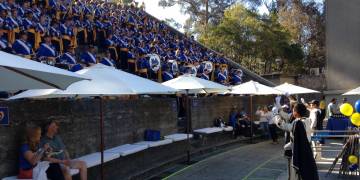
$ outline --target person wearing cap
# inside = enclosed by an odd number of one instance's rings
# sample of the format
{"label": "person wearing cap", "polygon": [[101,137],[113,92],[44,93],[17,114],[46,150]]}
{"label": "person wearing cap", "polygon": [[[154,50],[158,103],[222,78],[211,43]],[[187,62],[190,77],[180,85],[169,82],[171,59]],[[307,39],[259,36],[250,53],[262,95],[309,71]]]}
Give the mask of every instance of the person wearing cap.
{"label": "person wearing cap", "polygon": [[164,69],[162,72],[162,78],[163,82],[165,82],[174,78],[173,74],[171,73],[170,68],[167,64],[166,66],[165,64]]}
{"label": "person wearing cap", "polygon": [[68,69],[70,69],[77,64],[77,62],[75,58],[75,48],[73,46],[69,46],[65,53],[64,53],[57,59],[57,63],[62,65],[63,66],[67,66]]}
{"label": "person wearing cap", "polygon": [[8,53],[11,53],[12,49],[11,48],[11,44],[8,42],[6,38],[4,38],[4,31],[1,31],[0,29],[0,50]]}
{"label": "person wearing cap", "polygon": [[[12,11],[12,14],[7,15],[5,19],[4,18],[5,29],[8,30],[8,35],[7,33],[8,39],[8,40],[10,43],[14,43],[17,37],[20,32],[20,23],[21,23],[17,17],[17,11]],[[5,13],[6,15],[6,10]]]}
{"label": "person wearing cap", "polygon": [[242,83],[242,78],[243,74],[241,70],[239,69],[240,70],[235,70],[235,71],[232,76],[232,84],[234,85],[238,85]]}
{"label": "person wearing cap", "polygon": [[107,37],[107,38],[104,43],[105,45],[105,49],[110,52],[111,56],[111,60],[112,59],[116,61],[118,60],[118,55],[116,46],[117,46],[116,42],[112,39],[114,39],[112,34],[109,34]]}
{"label": "person wearing cap", "polygon": [[106,66],[115,67],[115,61],[111,58],[111,54],[110,51],[106,51],[105,56],[101,59],[100,63],[106,65]]}
{"label": "person wearing cap", "polygon": [[94,46],[90,45],[89,45],[87,49],[87,51],[82,54],[81,53],[80,60],[81,62],[87,66],[89,66],[97,63],[96,55],[95,54],[96,50]]}
{"label": "person wearing cap", "polygon": [[71,18],[67,18],[69,19],[66,19],[65,23],[61,24],[60,27],[60,31],[62,36],[63,48],[66,49],[70,46],[72,45],[75,46],[74,42],[73,41],[74,34],[72,24],[73,22]]}
{"label": "person wearing cap", "polygon": [[221,67],[219,72],[217,73],[217,77],[216,79],[218,83],[225,85],[227,80],[227,76],[225,67]]}
{"label": "person wearing cap", "polygon": [[37,52],[37,58],[41,61],[43,61],[50,65],[55,65],[55,59],[58,53],[56,51],[54,46],[52,45],[51,40],[51,36],[48,34],[47,33],[44,37],[44,41],[40,46]]}
{"label": "person wearing cap", "polygon": [[200,77],[201,79],[210,80],[209,75],[208,69],[204,69],[203,72],[202,72]]}
{"label": "person wearing cap", "polygon": [[25,17],[22,21],[22,27],[24,31],[27,31],[28,35],[28,41],[34,49],[34,47],[36,38],[35,40],[35,37],[36,33],[35,29],[35,25],[33,17],[34,16],[32,12],[30,11],[28,12],[26,12]]}
{"label": "person wearing cap", "polygon": [[58,153],[50,157],[44,159],[51,161],[49,162],[59,163],[61,167],[65,180],[71,180],[72,178],[71,174],[70,173],[70,169],[77,169],[79,170],[80,178],[82,180],[86,180],[87,178],[87,167],[85,162],[84,161],[76,160],[71,159],[66,147],[61,138],[58,134],[59,126],[59,122],[52,120],[45,126],[45,133],[43,137],[42,137],[40,141],[40,145],[43,146],[44,144],[48,144],[53,151],[54,152],[58,152]]}
{"label": "person wearing cap", "polygon": [[14,53],[18,55],[26,58],[31,59],[32,51],[32,47],[28,41],[28,37],[27,33],[22,31],[19,36],[21,36],[12,44],[12,48],[14,52]]}
{"label": "person wearing cap", "polygon": [[150,68],[149,59],[148,61],[145,57],[145,53],[142,48],[139,48],[138,50],[138,54],[137,65],[138,75],[144,78],[148,78],[149,76],[148,77],[148,72]]}

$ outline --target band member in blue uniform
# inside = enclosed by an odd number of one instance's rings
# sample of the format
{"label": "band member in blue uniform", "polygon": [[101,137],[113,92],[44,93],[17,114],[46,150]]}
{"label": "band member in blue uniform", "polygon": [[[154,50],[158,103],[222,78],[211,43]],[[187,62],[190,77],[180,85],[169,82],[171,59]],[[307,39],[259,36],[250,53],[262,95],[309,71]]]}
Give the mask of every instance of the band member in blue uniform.
{"label": "band member in blue uniform", "polygon": [[203,72],[202,72],[200,77],[201,79],[210,80],[209,73],[207,69],[204,69]]}
{"label": "band member in blue uniform", "polygon": [[89,45],[86,52],[82,53],[80,58],[81,62],[87,66],[89,66],[97,63],[96,55],[95,54],[96,50],[94,46],[90,45]]}
{"label": "band member in blue uniform", "polygon": [[108,66],[115,67],[115,63],[113,59],[111,59],[111,53],[108,51],[107,51],[105,56],[101,59],[100,63]]}
{"label": "band member in blue uniform", "polygon": [[145,78],[148,78],[148,70],[149,72],[150,67],[148,59],[145,58],[145,53],[140,49],[138,53],[137,65],[138,75]]}
{"label": "band member in blue uniform", "polygon": [[217,82],[224,85],[226,84],[227,77],[225,72],[225,68],[221,68],[220,71],[219,73],[218,71],[217,78]]}
{"label": "band member in blue uniform", "polygon": [[44,36],[44,43],[41,44],[38,50],[37,54],[37,58],[42,62],[46,63],[50,65],[55,65],[55,59],[57,55],[57,53],[54,46],[52,45],[51,40],[51,36],[47,34],[47,35]]}
{"label": "band member in blue uniform", "polygon": [[165,82],[174,78],[173,74],[170,72],[170,68],[167,64],[165,67],[164,65],[164,71],[162,73],[162,81]]}
{"label": "band member in blue uniform", "polygon": [[63,69],[71,70],[72,67],[78,64],[76,59],[75,56],[75,48],[73,46],[69,46],[69,47],[66,51],[66,52],[62,54],[58,59],[57,57],[57,62],[56,66]]}
{"label": "band member in blue uniform", "polygon": [[31,59],[32,54],[33,54],[31,45],[28,43],[27,39],[28,37],[26,32],[21,31],[19,37],[20,35],[19,39],[16,40],[12,46],[14,52],[18,55],[26,58]]}
{"label": "band member in blue uniform", "polygon": [[30,10],[28,13],[27,11],[25,16],[27,16],[23,19],[22,23],[22,27],[24,31],[27,31],[28,35],[28,41],[31,45],[33,49],[35,46],[35,38],[36,34],[34,21],[33,18],[33,14]]}
{"label": "band member in blue uniform", "polygon": [[240,70],[235,70],[234,74],[233,72],[232,80],[232,84],[234,85],[238,85],[242,83],[242,71]]}
{"label": "band member in blue uniform", "polygon": [[72,19],[70,18],[66,20],[65,23],[60,25],[60,30],[62,37],[63,49],[67,49],[69,46],[73,45],[72,43],[72,39],[74,35],[72,25]]}
{"label": "band member in blue uniform", "polygon": [[0,29],[0,50],[5,52],[10,53],[12,52],[11,45],[4,36],[4,31],[1,31]]}
{"label": "band member in blue uniform", "polygon": [[111,34],[110,33],[104,43],[105,45],[105,49],[110,52],[111,56],[111,59],[115,60],[116,62],[118,58],[118,56],[116,47],[116,43],[117,42],[113,41],[113,35]]}

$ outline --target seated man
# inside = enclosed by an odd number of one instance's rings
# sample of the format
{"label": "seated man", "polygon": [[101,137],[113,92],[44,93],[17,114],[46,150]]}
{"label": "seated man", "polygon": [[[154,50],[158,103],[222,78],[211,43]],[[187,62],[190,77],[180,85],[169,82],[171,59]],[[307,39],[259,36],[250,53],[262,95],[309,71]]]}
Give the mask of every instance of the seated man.
{"label": "seated man", "polygon": [[37,57],[40,61],[41,62],[51,65],[55,65],[55,59],[57,55],[57,53],[54,46],[52,45],[51,40],[51,36],[49,35],[45,35],[44,38],[44,43],[41,44],[40,47],[37,52]]}
{"label": "seated man", "polygon": [[82,54],[81,54],[80,58],[81,62],[87,66],[90,66],[97,63],[96,55],[95,54],[96,50],[94,46],[90,45],[89,45],[86,51]]}
{"label": "seated man", "polygon": [[59,126],[57,121],[50,121],[45,128],[46,133],[45,134],[41,139],[41,146],[48,143],[51,148],[52,148],[53,152],[57,152],[57,155],[53,155],[51,158],[47,159],[52,162],[56,162],[60,164],[65,178],[65,180],[71,180],[72,178],[71,174],[70,173],[70,169],[79,169],[80,175],[80,179],[82,180],[86,180],[87,178],[87,167],[85,162],[77,160],[71,160],[68,152],[67,151],[65,146],[61,138],[57,135]]}
{"label": "seated man", "polygon": [[28,42],[28,37],[26,32],[20,32],[20,38],[15,41],[12,46],[13,50],[15,54],[26,58],[31,59],[32,51],[32,47]]}

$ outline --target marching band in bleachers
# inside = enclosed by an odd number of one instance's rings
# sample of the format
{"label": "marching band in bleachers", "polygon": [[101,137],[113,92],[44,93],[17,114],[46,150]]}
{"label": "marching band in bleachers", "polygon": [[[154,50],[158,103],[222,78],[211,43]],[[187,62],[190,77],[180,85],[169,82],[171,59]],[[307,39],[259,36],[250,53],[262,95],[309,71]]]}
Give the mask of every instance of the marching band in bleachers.
{"label": "marching band in bleachers", "polygon": [[0,50],[72,71],[76,71],[88,66],[98,63],[124,70],[155,81],[162,82],[172,79],[182,74],[189,73],[201,78],[227,85],[241,84],[243,74],[240,69],[230,69],[226,59],[200,45],[195,41],[172,29],[160,21],[150,16],[144,11],[144,7],[138,8],[134,5],[128,6],[96,0],[80,0],[76,1],[66,0],[25,0],[21,1],[9,0],[0,0]]}

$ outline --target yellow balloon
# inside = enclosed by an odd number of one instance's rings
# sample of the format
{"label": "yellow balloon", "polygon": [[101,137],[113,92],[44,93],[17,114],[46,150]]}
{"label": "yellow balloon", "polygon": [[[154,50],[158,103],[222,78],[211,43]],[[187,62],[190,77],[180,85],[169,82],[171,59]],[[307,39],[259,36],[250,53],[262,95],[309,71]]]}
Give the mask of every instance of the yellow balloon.
{"label": "yellow balloon", "polygon": [[348,103],[344,103],[344,104],[340,106],[340,111],[343,115],[347,116],[351,116],[353,113],[353,109],[352,105]]}
{"label": "yellow balloon", "polygon": [[351,155],[348,157],[348,161],[352,164],[357,164],[358,163],[358,159],[355,155]]}
{"label": "yellow balloon", "polygon": [[360,125],[360,113],[354,113],[353,115],[352,113],[351,120],[352,124],[354,124],[354,125],[359,127]]}

